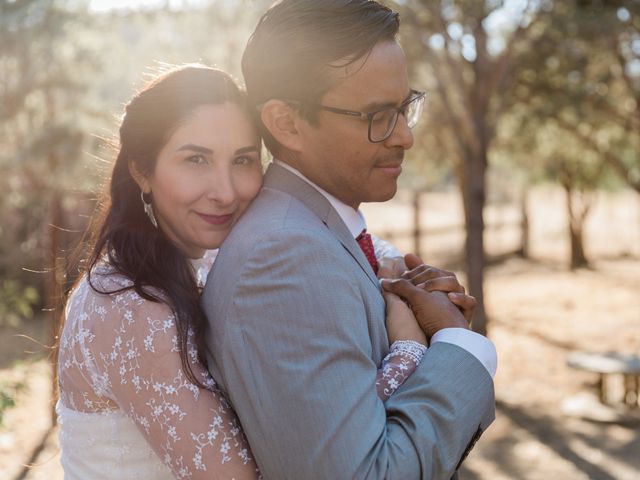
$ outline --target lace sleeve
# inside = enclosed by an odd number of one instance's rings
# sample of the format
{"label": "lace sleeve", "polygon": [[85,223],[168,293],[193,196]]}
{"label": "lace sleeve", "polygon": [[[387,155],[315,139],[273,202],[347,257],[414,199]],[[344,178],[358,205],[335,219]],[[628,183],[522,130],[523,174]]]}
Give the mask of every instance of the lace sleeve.
{"label": "lace sleeve", "polygon": [[[389,354],[386,356],[377,372],[376,383],[376,388],[380,399],[386,401],[404,382],[415,370],[420,363],[422,357],[426,351],[426,347],[417,342],[411,341],[396,341],[391,346]],[[392,258],[404,256],[393,244],[372,235],[372,240],[376,257],[379,260],[385,257]]]}
{"label": "lace sleeve", "polygon": [[97,325],[94,356],[96,369],[108,382],[107,396],[133,420],[149,444],[177,478],[207,479],[214,478],[258,479],[257,469],[237,417],[205,368],[199,362],[194,344],[190,336],[189,360],[196,376],[208,389],[200,388],[188,380],[183,370],[179,353],[175,320],[168,306],[143,299],[133,292],[129,291],[118,295],[100,296],[106,300],[100,311],[104,320]]}
{"label": "lace sleeve", "polygon": [[372,241],[376,258],[380,259],[384,257],[403,257],[403,254],[391,243],[381,239],[374,235],[372,235]]}
{"label": "lace sleeve", "polygon": [[415,341],[402,340],[394,342],[391,346],[389,354],[384,358],[376,376],[376,389],[379,397],[384,403],[398,389],[415,370],[420,363],[427,347]]}

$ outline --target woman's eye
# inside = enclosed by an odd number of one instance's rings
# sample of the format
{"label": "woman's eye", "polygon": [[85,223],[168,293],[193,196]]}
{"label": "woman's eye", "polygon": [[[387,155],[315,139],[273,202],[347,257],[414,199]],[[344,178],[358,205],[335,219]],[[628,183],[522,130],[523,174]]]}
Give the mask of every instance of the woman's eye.
{"label": "woman's eye", "polygon": [[205,164],[207,163],[207,159],[202,155],[195,155],[188,157],[187,160],[192,163],[200,165],[201,164]]}
{"label": "woman's eye", "polygon": [[253,163],[254,163],[255,159],[251,156],[239,156],[241,157],[236,157],[233,162],[237,165],[249,165]]}

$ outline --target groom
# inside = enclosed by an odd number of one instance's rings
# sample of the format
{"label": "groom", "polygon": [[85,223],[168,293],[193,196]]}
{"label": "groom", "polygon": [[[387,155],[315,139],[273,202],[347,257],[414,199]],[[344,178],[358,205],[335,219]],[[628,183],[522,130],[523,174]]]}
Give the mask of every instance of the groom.
{"label": "groom", "polygon": [[386,201],[395,194],[404,154],[413,144],[411,129],[421,110],[422,95],[409,87],[405,57],[395,38],[399,27],[398,15],[376,2],[364,0],[283,0],[261,17],[242,58],[250,104],[260,115],[263,138],[275,159],[265,175],[264,188],[223,245],[203,294],[203,306],[210,321],[206,336],[210,372],[228,396],[238,414],[263,475],[269,479],[450,479],[476,440],[494,418],[493,376],[496,362],[493,344],[471,331],[459,310],[442,294],[430,294],[402,280],[389,286],[414,304],[431,343],[419,367],[385,404],[376,397],[375,370],[390,348],[385,327],[385,305],[378,279],[355,239],[366,225],[358,209],[360,203]]}

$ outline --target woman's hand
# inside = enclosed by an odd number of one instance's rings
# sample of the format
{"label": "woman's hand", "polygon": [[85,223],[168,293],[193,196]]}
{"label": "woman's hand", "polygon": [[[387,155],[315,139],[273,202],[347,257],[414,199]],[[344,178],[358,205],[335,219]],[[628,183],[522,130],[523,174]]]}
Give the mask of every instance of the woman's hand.
{"label": "woman's hand", "polygon": [[386,326],[390,345],[399,340],[412,340],[420,343],[425,346],[428,345],[426,336],[417,321],[410,307],[398,296],[383,290],[383,294],[386,304]]}
{"label": "woman's hand", "polygon": [[[389,292],[382,291],[386,304],[386,325],[390,345],[399,340],[412,340],[427,346],[427,339],[419,325],[410,307],[398,296]],[[402,257],[384,257],[379,260],[378,278],[383,279],[398,279],[407,269],[404,258]]]}

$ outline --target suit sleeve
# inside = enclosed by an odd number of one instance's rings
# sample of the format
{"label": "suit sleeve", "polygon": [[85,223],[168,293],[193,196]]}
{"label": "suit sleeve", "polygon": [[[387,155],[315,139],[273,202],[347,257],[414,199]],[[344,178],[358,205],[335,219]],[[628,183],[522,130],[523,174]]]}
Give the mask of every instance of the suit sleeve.
{"label": "suit sleeve", "polygon": [[224,337],[217,342],[213,353],[231,401],[237,412],[262,473],[266,479],[402,479],[450,479],[475,432],[492,421],[494,400],[492,380],[483,367],[473,356],[456,346],[442,343],[429,349],[417,369],[385,404],[377,397],[375,384],[377,367],[372,360],[366,306],[353,269],[334,267],[344,261],[305,230],[288,232],[286,245],[278,238],[261,238],[249,259],[242,265],[227,308],[216,310],[214,301],[205,299],[205,311],[213,320],[225,322]]}

